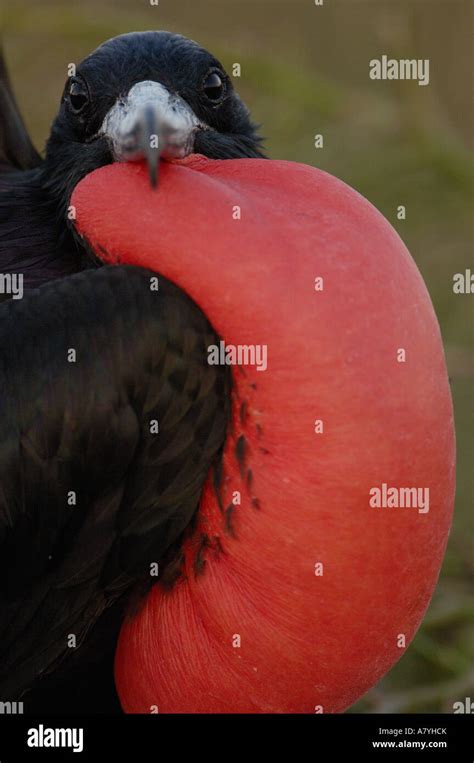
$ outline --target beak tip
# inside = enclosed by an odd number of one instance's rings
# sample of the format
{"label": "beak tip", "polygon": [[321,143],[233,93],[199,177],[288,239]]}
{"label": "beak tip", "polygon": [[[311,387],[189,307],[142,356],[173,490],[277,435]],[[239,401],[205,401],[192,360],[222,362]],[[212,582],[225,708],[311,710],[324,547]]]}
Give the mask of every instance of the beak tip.
{"label": "beak tip", "polygon": [[157,165],[155,165],[151,164],[150,166],[149,164],[149,177],[150,185],[152,189],[156,189],[158,184],[158,169]]}

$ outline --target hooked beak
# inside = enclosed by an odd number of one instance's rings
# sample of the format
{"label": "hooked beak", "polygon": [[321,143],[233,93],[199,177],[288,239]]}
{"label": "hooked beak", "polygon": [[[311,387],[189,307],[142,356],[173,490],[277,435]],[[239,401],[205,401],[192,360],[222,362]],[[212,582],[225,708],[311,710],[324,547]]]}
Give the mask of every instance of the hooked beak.
{"label": "hooked beak", "polygon": [[147,163],[149,175],[150,183],[154,189],[157,185],[159,164],[162,142],[160,138],[160,126],[158,114],[152,103],[147,103],[139,113],[137,117],[137,122],[129,137],[135,149],[135,153],[138,154],[138,159],[142,155]]}
{"label": "hooked beak", "polygon": [[198,119],[188,104],[178,94],[171,94],[160,82],[144,81],[135,84],[130,90],[126,98],[119,99],[105,117],[100,133],[108,138],[111,145],[114,158],[118,161],[138,161],[143,159],[147,162],[151,187],[156,188],[158,181],[160,159],[184,158],[193,152],[196,132],[209,127]]}

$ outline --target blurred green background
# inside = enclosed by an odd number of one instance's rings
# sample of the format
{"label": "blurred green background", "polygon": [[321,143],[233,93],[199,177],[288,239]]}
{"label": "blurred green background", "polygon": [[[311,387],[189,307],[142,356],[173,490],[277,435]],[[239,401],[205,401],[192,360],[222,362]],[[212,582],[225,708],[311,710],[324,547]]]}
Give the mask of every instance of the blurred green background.
{"label": "blurred green background", "polygon": [[[421,270],[433,300],[444,338],[455,407],[458,450],[458,484],[455,520],[438,588],[423,624],[411,647],[391,672],[350,711],[369,712],[453,712],[453,702],[474,696],[473,500],[473,296],[453,294],[453,274],[473,268],[473,241],[471,140],[473,135],[472,90],[472,41],[473,3],[458,0],[328,0],[319,8],[310,0],[162,0],[155,7],[147,0],[42,0],[36,3],[19,0],[2,0],[2,34],[14,85],[27,124],[38,147],[42,148],[58,105],[69,61],[77,63],[103,40],[123,32],[150,29],[167,29],[192,37],[216,54],[228,70],[235,61],[242,65],[242,75],[235,85],[263,129],[269,156],[313,164],[345,180],[379,208],[401,235]],[[385,53],[395,58],[430,58],[430,85],[422,88],[416,82],[370,81],[367,62]],[[324,134],[324,149],[314,149],[314,134]],[[406,221],[396,220],[397,206],[403,204],[407,210]]]}

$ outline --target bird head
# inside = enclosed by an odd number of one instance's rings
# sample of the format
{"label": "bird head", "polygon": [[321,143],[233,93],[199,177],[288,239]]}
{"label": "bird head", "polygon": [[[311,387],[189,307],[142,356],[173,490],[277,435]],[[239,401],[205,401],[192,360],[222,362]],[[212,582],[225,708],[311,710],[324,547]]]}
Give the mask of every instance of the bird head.
{"label": "bird head", "polygon": [[151,185],[156,186],[160,159],[184,158],[192,153],[199,153],[211,158],[222,159],[262,157],[260,148],[261,140],[246,107],[234,89],[231,79],[217,59],[198,44],[182,36],[162,31],[150,31],[120,35],[102,44],[80,64],[65,85],[59,112],[53,124],[46,151],[45,180],[54,196],[67,204],[73,189],[81,179],[95,169],[110,163],[143,160],[147,161]]}

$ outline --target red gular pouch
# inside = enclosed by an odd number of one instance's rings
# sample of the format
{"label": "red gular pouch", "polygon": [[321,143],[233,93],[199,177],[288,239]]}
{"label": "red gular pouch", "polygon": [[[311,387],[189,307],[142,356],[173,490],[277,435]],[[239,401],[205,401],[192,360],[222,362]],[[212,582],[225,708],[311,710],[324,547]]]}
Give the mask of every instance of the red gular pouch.
{"label": "red gular pouch", "polygon": [[[414,636],[433,593],[445,549],[453,509],[455,448],[451,399],[439,328],[426,287],[410,254],[393,228],[371,204],[340,180],[311,167],[289,162],[251,159],[218,161],[195,155],[183,161],[162,164],[158,189],[151,189],[144,165],[114,164],[89,174],[73,192],[77,229],[105,262],[134,264],[151,269],[176,283],[199,305],[225,343],[216,350],[219,361],[231,356],[234,378],[233,425],[226,442],[219,499],[209,479],[204,490],[197,525],[186,537],[181,577],[169,591],[158,582],[139,611],[123,625],[116,655],[116,683],[125,712],[339,712],[351,705],[391,668]],[[245,360],[241,347],[254,348],[253,362],[238,364]]]}

